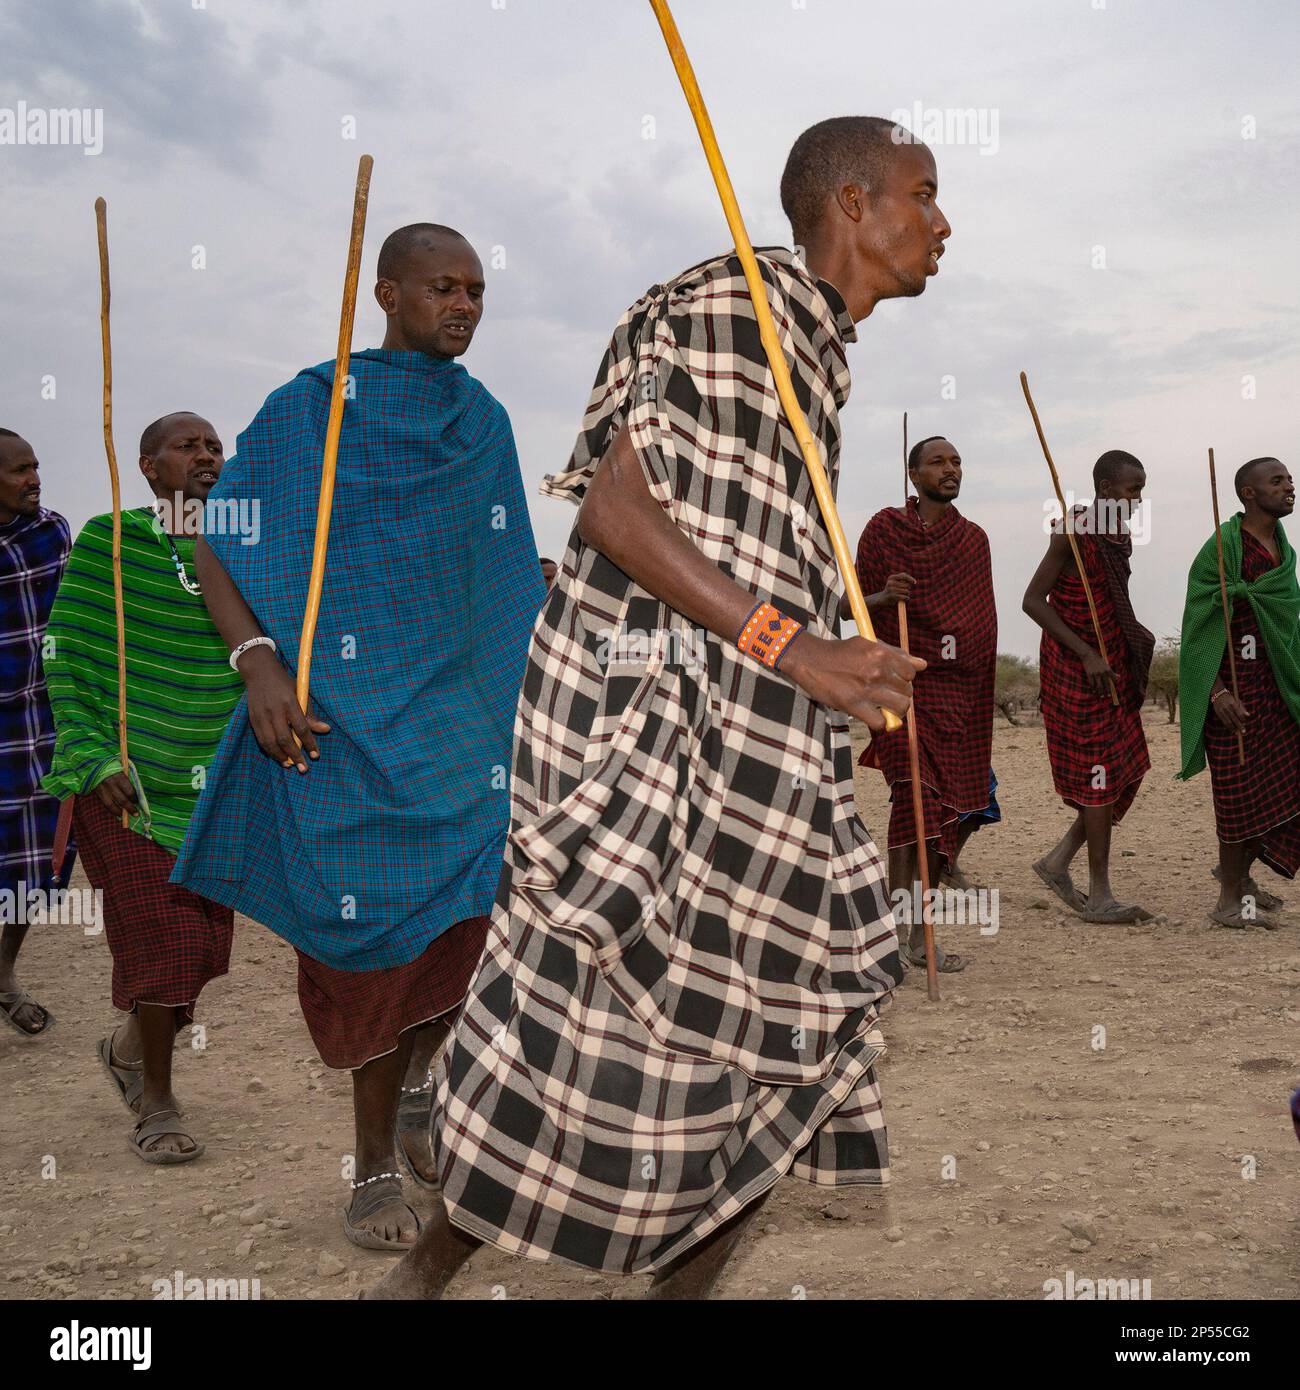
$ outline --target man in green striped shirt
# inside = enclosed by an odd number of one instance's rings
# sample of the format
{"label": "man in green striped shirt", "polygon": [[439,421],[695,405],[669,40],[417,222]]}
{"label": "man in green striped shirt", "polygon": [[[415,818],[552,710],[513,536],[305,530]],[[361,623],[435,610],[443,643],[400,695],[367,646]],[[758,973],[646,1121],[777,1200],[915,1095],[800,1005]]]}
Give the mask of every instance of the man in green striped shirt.
{"label": "man in green striped shirt", "polygon": [[168,881],[213,754],[244,688],[205,606],[195,575],[193,553],[204,518],[204,501],[222,470],[223,448],[211,424],[190,412],[165,416],[146,429],[140,443],[140,468],[156,498],[155,505],[122,512],[121,569],[125,627],[127,768],[119,757],[117,645],[110,513],[90,519],[75,542],[48,622],[45,670],[56,733],[54,762],[42,785],[52,795],[75,798],[73,821],[86,873],[102,896],[104,929],[113,959],[112,1004],[129,1015],[125,1023],[99,1044],[99,1056],[120,1095],[138,1119],[129,1144],[147,1164],[181,1163],[197,1158],[204,1148],[189,1135],[172,1089],[171,1073],[175,1036],[193,1020],[194,1005],[204,984],[227,971],[233,928],[233,912]]}

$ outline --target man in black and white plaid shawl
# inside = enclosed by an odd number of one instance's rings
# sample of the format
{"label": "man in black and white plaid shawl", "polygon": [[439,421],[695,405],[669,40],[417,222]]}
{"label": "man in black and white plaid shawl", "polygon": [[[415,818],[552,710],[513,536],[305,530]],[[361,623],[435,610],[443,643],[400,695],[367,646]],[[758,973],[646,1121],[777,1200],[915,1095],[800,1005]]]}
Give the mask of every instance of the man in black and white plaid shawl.
{"label": "man in black and white plaid shawl", "polygon": [[[444,1202],[418,1244],[377,1293],[435,1295],[476,1243],[616,1273],[656,1272],[656,1297],[706,1293],[757,1202],[786,1171],[818,1184],[883,1184],[889,1178],[884,1121],[873,1064],[881,1052],[877,1007],[901,976],[881,860],[854,807],[848,714],[882,728],[881,704],[904,710],[917,664],[888,646],[835,637],[840,586],[830,544],[794,437],[781,411],[738,258],[718,257],[649,290],[620,321],[601,366],[570,465],[543,488],[582,507],[558,575],[535,626],[515,727],[511,832],[485,954],[437,1074],[432,1142]],[[845,345],[879,298],[922,292],[950,230],[936,207],[933,157],[883,120],[848,118],[812,128],[792,150],[781,193],[805,255],[764,249],[758,263],[798,394],[834,482],[841,448],[838,415],[850,388]],[[777,669],[740,651],[736,639],[760,601],[800,625]]]}

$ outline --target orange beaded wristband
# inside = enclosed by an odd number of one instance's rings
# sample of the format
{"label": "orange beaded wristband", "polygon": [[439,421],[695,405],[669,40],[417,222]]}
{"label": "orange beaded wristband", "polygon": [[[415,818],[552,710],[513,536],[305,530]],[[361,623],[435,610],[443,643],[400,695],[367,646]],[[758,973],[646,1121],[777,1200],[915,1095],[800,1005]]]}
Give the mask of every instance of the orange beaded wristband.
{"label": "orange beaded wristband", "polygon": [[745,654],[753,657],[769,668],[777,668],[781,658],[790,643],[803,629],[803,625],[781,613],[766,602],[760,602],[750,615],[736,640],[738,648]]}

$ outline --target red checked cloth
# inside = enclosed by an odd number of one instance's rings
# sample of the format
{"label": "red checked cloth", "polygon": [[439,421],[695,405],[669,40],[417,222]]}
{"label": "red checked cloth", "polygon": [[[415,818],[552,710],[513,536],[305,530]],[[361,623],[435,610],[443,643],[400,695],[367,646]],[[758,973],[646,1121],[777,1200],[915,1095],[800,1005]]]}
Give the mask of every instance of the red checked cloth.
{"label": "red checked cloth", "polygon": [[[1090,584],[1112,670],[1116,671],[1119,706],[1114,706],[1108,689],[1099,695],[1092,690],[1078,657],[1045,631],[1040,646],[1041,705],[1055,790],[1075,810],[1088,805],[1114,805],[1113,819],[1118,822],[1129,807],[1150,764],[1140,710],[1154,641],[1151,633],[1135,621],[1128,595],[1130,536],[1121,539],[1080,531],[1076,538]],[[1097,644],[1084,589],[1076,573],[1059,577],[1047,600],[1065,623],[1095,649]]]}
{"label": "red checked cloth", "polygon": [[[1300,865],[1300,729],[1280,693],[1252,607],[1244,597],[1233,606],[1232,638],[1240,696],[1249,713],[1245,734],[1246,765],[1240,765],[1237,739],[1211,710],[1206,717],[1204,729],[1205,753],[1210,768],[1218,839],[1233,842],[1263,838],[1256,854],[1277,873],[1292,879]],[[1267,550],[1253,535],[1242,529],[1242,580],[1250,584],[1275,566]],[[1226,651],[1218,674],[1226,687],[1231,689],[1231,676]],[[1252,637],[1253,647],[1243,642]],[[1253,659],[1244,655],[1253,649]]]}
{"label": "red checked cloth", "polygon": [[[943,517],[928,528],[922,524],[915,498],[909,498],[905,509],[885,508],[869,521],[860,538],[856,568],[865,593],[879,592],[891,573],[908,573],[916,582],[907,610],[910,651],[930,664],[913,682],[927,840],[942,835],[944,853],[952,855],[959,814],[987,806],[989,795],[997,625],[988,540],[983,530],[950,506]],[[916,838],[911,797],[911,773],[906,729],[874,735],[859,762],[880,769],[892,789],[889,846],[913,843]],[[874,610],[871,618],[879,639],[898,646],[900,642],[896,604]]]}

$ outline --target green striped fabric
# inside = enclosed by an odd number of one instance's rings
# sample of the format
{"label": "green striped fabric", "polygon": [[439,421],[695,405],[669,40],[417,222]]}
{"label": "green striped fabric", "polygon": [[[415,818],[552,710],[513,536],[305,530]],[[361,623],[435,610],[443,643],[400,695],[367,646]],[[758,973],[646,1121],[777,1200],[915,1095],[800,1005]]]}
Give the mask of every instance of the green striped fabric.
{"label": "green striped fabric", "polygon": [[[229,667],[228,652],[200,597],[181,586],[166,536],[150,508],[122,512],[122,575],[126,638],[128,755],[148,807],[133,819],[131,827],[175,853],[181,845],[208,766],[243,689],[242,679]],[[111,561],[113,520],[110,513],[89,520],[74,543],[48,624],[44,666],[56,730],[55,756],[43,789],[58,797],[88,792],[120,768],[117,727],[117,646]],[[189,579],[194,580],[194,538],[174,537]]]}

